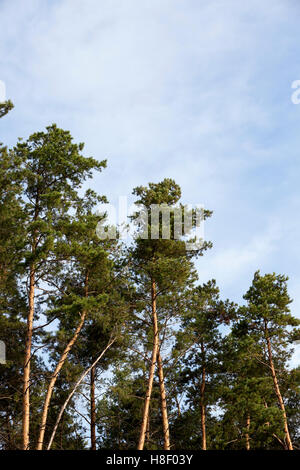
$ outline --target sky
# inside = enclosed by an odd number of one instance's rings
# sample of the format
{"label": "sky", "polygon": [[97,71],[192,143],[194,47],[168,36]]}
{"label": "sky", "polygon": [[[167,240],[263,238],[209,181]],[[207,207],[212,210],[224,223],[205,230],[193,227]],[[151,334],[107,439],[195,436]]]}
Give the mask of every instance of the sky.
{"label": "sky", "polygon": [[[300,221],[299,217],[300,199],[299,185],[300,107],[292,102],[292,82],[300,79],[299,40],[300,1],[295,0],[252,0],[247,2],[229,0],[0,0],[0,80],[5,81],[7,96],[15,103],[15,108],[1,123],[0,140],[11,146],[21,137],[25,138],[55,122],[60,127],[70,130],[76,142],[85,142],[85,155],[108,160],[108,167],[88,185],[115,204],[120,196],[129,196],[135,186],[160,181],[166,177],[173,178],[182,188],[183,201],[192,205],[201,204],[213,211],[213,217],[205,223],[205,237],[215,245],[197,264],[200,282],[215,278],[221,290],[221,296],[240,303],[251,282],[255,271],[280,273],[289,276],[289,292],[293,299],[292,312],[300,318]],[[295,365],[300,363],[300,346],[293,360]]]}

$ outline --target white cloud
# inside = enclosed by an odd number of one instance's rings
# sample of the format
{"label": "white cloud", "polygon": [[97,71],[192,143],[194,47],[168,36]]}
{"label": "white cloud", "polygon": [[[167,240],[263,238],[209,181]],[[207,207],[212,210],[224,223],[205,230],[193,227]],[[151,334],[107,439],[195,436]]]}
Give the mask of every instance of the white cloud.
{"label": "white cloud", "polygon": [[[272,222],[263,234],[254,234],[246,241],[244,245],[233,246],[229,241],[221,247],[217,247],[200,262],[200,280],[206,281],[211,278],[217,279],[221,284],[223,289],[228,290],[236,289],[237,283],[245,277],[253,276],[253,273],[258,269],[263,269],[270,256],[275,253],[278,248],[278,244],[282,236],[282,231],[280,226],[276,223]],[[240,297],[244,292],[241,290],[236,293]]]}

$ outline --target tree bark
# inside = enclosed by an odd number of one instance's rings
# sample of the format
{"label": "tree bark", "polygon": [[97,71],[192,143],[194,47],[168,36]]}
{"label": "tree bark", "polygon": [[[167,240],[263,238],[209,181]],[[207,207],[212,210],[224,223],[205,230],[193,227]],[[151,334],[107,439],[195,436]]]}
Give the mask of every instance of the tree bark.
{"label": "tree bark", "polygon": [[250,426],[250,414],[247,415],[246,423],[246,427],[247,431],[245,436],[246,438],[246,450],[250,450],[250,438],[249,434]]}
{"label": "tree bark", "polygon": [[159,384],[160,388],[161,406],[162,419],[164,438],[164,450],[170,450],[170,443],[169,426],[167,408],[166,396],[164,380],[163,365],[160,353],[160,350],[158,350],[157,360],[158,364]]}
{"label": "tree bark", "polygon": [[[63,366],[72,347],[76,341],[83,326],[86,316],[87,312],[83,311],[80,318],[80,322],[72,338],[69,342],[65,348],[57,365],[53,373],[48,387],[43,409],[39,436],[37,445],[36,450],[42,450],[43,447],[44,437],[46,426],[49,407],[54,387],[59,373]],[[86,275],[85,282],[85,297],[88,297],[88,275]]]}
{"label": "tree bark", "polygon": [[139,450],[143,450],[145,441],[145,435],[146,435],[149,412],[150,401],[152,392],[154,376],[155,368],[157,360],[158,346],[158,325],[156,307],[156,284],[154,280],[152,280],[151,287],[152,312],[153,334],[153,347],[152,352],[151,363],[149,371],[149,375],[147,388],[144,405],[143,416],[140,431],[139,441],[137,449]]}
{"label": "tree bark", "polygon": [[205,396],[206,375],[205,362],[205,352],[203,343],[201,342],[202,364],[202,371],[201,375],[202,381],[201,379],[200,396],[201,419],[202,441],[202,450],[207,450],[206,435],[206,417]]}
{"label": "tree bark", "polygon": [[281,393],[277,378],[276,371],[274,365],[273,357],[272,352],[271,342],[268,331],[267,323],[265,320],[265,335],[267,344],[269,363],[273,380],[274,387],[278,402],[283,415],[284,427],[286,445],[288,450],[293,450],[293,447],[289,431],[285,407]]}
{"label": "tree bark", "polygon": [[35,268],[32,264],[30,271],[29,299],[29,310],[27,320],[27,329],[26,334],[25,353],[23,373],[23,406],[22,429],[22,446],[23,450],[29,450],[30,440],[29,434],[30,428],[30,377],[31,359],[32,337],[33,330],[34,308],[35,284]]}
{"label": "tree bark", "polygon": [[95,394],[95,367],[92,367],[90,374],[90,401],[91,399],[90,408],[90,418],[91,444],[91,450],[96,450],[96,415]]}

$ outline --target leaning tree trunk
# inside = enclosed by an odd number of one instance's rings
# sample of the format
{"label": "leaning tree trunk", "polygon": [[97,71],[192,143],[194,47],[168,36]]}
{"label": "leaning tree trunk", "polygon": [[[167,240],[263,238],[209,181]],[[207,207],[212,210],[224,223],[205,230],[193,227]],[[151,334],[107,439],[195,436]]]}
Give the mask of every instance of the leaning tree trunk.
{"label": "leaning tree trunk", "polygon": [[149,408],[153,385],[154,375],[158,351],[158,325],[156,307],[156,284],[154,280],[152,280],[151,288],[152,310],[153,336],[153,347],[152,352],[151,363],[149,371],[149,375],[147,388],[144,405],[143,416],[140,431],[139,441],[137,450],[143,450],[144,446],[147,429],[147,425],[149,413]]}
{"label": "leaning tree trunk", "polygon": [[163,365],[162,360],[159,349],[158,351],[157,360],[158,364],[159,384],[160,388],[161,406],[162,419],[164,438],[164,450],[170,450],[170,443],[169,426],[167,408],[166,396],[164,380]]}
{"label": "leaning tree trunk", "polygon": [[95,367],[92,367],[90,374],[90,421],[91,443],[91,450],[96,450],[96,415],[95,394]]}
{"label": "leaning tree trunk", "polygon": [[289,431],[287,417],[285,407],[283,400],[278,382],[275,368],[273,359],[271,343],[269,335],[266,320],[265,323],[265,332],[267,344],[269,363],[273,380],[274,387],[278,402],[283,415],[284,427],[286,445],[288,450],[293,450],[293,447]]}
{"label": "leaning tree trunk", "polygon": [[30,271],[29,299],[29,310],[27,320],[27,329],[26,334],[25,353],[23,373],[23,407],[22,430],[22,437],[23,445],[22,443],[23,450],[28,450],[29,448],[30,407],[30,377],[31,359],[32,337],[33,329],[34,307],[35,283],[35,268],[32,264]]}
{"label": "leaning tree trunk", "polygon": [[206,377],[205,360],[205,352],[203,343],[201,342],[202,364],[201,382],[200,393],[200,399],[201,419],[202,441],[202,450],[207,450],[206,435],[206,417],[205,396]]}
{"label": "leaning tree trunk", "polygon": [[[86,316],[87,312],[83,311],[80,318],[80,322],[76,329],[74,335],[65,348],[57,365],[53,373],[48,387],[43,409],[39,436],[37,445],[36,450],[42,450],[43,446],[45,432],[48,414],[50,402],[55,384],[59,374],[64,364],[71,349],[76,341],[83,326]],[[86,275],[85,282],[85,296],[88,297],[88,275]]]}

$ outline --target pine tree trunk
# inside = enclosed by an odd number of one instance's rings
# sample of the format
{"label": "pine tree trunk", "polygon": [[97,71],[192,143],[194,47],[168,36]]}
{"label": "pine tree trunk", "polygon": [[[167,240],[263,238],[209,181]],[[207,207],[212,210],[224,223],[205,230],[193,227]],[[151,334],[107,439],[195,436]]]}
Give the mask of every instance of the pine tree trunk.
{"label": "pine tree trunk", "polygon": [[90,421],[91,441],[91,450],[96,450],[96,415],[95,394],[95,368],[94,366],[91,370],[90,375],[90,401],[91,399],[90,408]]}
{"label": "pine tree trunk", "polygon": [[[81,330],[83,326],[86,316],[87,312],[83,311],[80,318],[80,322],[72,338],[69,342],[64,350],[58,363],[53,373],[48,387],[43,409],[39,435],[38,441],[37,445],[36,450],[42,450],[43,446],[44,438],[48,414],[49,407],[54,387],[59,373],[63,366],[72,347],[76,341]],[[85,284],[85,296],[88,297],[88,275],[86,275]]]}
{"label": "pine tree trunk", "polygon": [[293,447],[289,432],[286,412],[285,407],[280,390],[274,365],[272,351],[271,343],[269,335],[266,320],[265,322],[265,332],[267,344],[269,363],[273,380],[274,387],[280,408],[282,410],[284,425],[285,439],[288,450],[293,450]]}
{"label": "pine tree trunk", "polygon": [[249,434],[250,426],[250,414],[248,414],[247,417],[246,423],[246,427],[247,431],[245,436],[246,438],[246,450],[250,450],[250,438]]}
{"label": "pine tree trunk", "polygon": [[36,267],[32,266],[30,272],[29,299],[29,310],[27,320],[26,342],[25,347],[25,353],[23,373],[23,407],[22,430],[22,444],[23,450],[29,450],[29,446],[30,440],[29,441],[30,414],[30,375],[31,357],[32,337],[33,329],[34,307],[35,283],[35,268]]}
{"label": "pine tree trunk", "polygon": [[202,440],[202,450],[207,450],[206,437],[206,419],[205,396],[206,375],[205,362],[205,352],[203,343],[201,343],[202,363],[203,361],[202,368],[202,378],[200,390],[200,396],[201,404],[200,402],[201,414],[201,420]]}
{"label": "pine tree trunk", "polygon": [[151,361],[147,388],[144,405],[143,416],[140,430],[140,434],[138,446],[137,450],[143,450],[145,441],[145,435],[146,435],[149,412],[150,401],[152,392],[154,376],[155,368],[157,360],[158,346],[158,325],[156,307],[156,284],[154,280],[152,280],[151,288],[152,310],[153,336],[153,345]]}
{"label": "pine tree trunk", "polygon": [[164,380],[163,365],[159,349],[158,351],[157,359],[158,363],[159,385],[160,386],[161,408],[163,428],[164,438],[164,450],[170,450],[170,443],[169,426],[167,408],[166,396]]}

